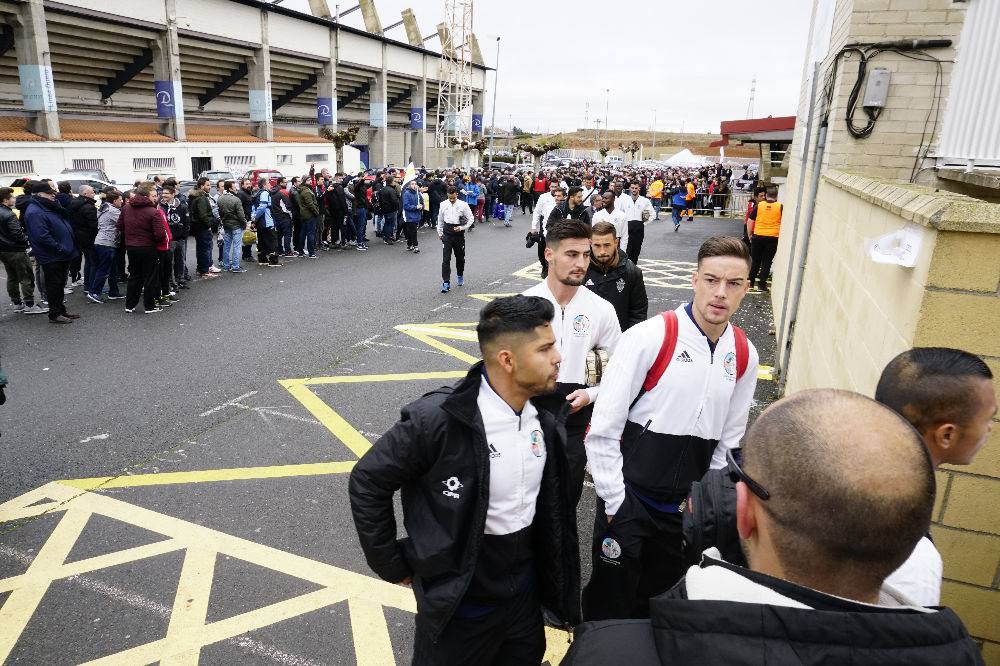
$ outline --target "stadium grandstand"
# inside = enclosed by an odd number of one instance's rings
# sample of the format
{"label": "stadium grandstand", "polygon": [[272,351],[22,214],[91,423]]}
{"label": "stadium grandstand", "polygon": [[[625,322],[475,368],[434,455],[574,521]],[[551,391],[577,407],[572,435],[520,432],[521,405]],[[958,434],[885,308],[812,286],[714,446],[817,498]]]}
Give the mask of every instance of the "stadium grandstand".
{"label": "stadium grandstand", "polygon": [[[401,20],[384,28],[372,0],[335,14],[324,0],[310,0],[311,14],[256,0],[34,0],[0,0],[0,69],[19,75],[0,80],[0,176],[54,176],[64,169],[99,169],[120,183],[156,174],[169,174],[184,180],[212,170],[239,174],[257,168],[277,168],[289,174],[304,173],[313,162],[319,168],[377,168],[411,162],[436,167],[473,162],[478,152],[434,145],[443,45],[453,45],[446,23],[424,37],[411,10],[403,10]],[[473,34],[466,45],[471,65],[471,106],[462,112],[470,117],[473,134],[481,134],[487,69]],[[337,146],[347,128],[359,128],[337,160]],[[344,24],[345,15],[360,11],[364,28]]]}

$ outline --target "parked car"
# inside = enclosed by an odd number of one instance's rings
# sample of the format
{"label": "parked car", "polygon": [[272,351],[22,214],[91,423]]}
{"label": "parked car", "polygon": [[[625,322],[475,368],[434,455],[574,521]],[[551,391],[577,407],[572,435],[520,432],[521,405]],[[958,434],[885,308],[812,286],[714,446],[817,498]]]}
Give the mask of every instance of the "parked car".
{"label": "parked car", "polygon": [[220,180],[224,181],[229,180],[237,180],[237,175],[230,170],[206,170],[199,173],[199,178],[204,177],[209,179],[213,186]]}
{"label": "parked car", "polygon": [[161,182],[166,180],[169,178],[176,178],[176,174],[168,172],[154,172],[146,174],[144,180],[147,181],[154,181],[154,177],[160,177]]}
{"label": "parked car", "polygon": [[60,172],[60,176],[54,180],[90,179],[113,183],[114,181],[106,172],[101,169],[77,169],[65,168]]}
{"label": "parked car", "polygon": [[277,180],[284,176],[281,172],[275,169],[255,169],[246,172],[242,177],[244,179],[249,178],[255,185],[261,177],[267,177],[272,184],[276,184]]}
{"label": "parked car", "polygon": [[73,194],[77,194],[79,189],[83,185],[89,185],[99,194],[109,188],[120,189],[115,183],[108,180],[85,177],[77,173],[63,174],[49,178],[57,183],[62,182],[69,182]]}

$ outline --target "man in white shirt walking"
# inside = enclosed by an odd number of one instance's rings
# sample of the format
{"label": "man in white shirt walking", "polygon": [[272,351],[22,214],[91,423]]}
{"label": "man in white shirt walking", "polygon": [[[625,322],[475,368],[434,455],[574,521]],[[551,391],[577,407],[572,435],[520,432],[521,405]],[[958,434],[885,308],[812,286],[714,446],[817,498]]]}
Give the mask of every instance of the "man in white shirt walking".
{"label": "man in white shirt walking", "polygon": [[650,201],[639,194],[641,185],[638,181],[632,181],[629,186],[629,193],[618,198],[616,205],[624,215],[627,221],[628,235],[629,240],[626,251],[627,255],[631,261],[637,265],[644,237],[644,226],[645,222],[655,217],[655,212]]}
{"label": "man in white shirt walking", "polygon": [[451,256],[454,252],[457,274],[457,286],[461,287],[464,283],[465,257],[465,232],[472,225],[474,218],[472,212],[468,204],[458,198],[458,191],[456,187],[450,186],[447,192],[448,198],[440,204],[437,222],[437,232],[443,247],[442,276],[442,284],[441,293],[446,293],[450,291]]}
{"label": "man in white shirt walking", "polygon": [[546,243],[545,238],[548,219],[553,209],[562,202],[566,194],[566,190],[561,189],[558,182],[553,179],[548,182],[548,191],[539,196],[532,214],[531,232],[536,238],[538,258],[541,268],[541,275],[543,279],[548,275],[548,265],[545,259],[545,251]]}
{"label": "man in white shirt walking", "polygon": [[616,208],[616,202],[615,197],[612,191],[607,191],[602,195],[603,203],[603,208],[595,212],[593,218],[593,223],[596,224],[603,221],[611,223],[615,227],[620,251],[625,254],[628,244],[628,225],[624,214],[620,209]]}

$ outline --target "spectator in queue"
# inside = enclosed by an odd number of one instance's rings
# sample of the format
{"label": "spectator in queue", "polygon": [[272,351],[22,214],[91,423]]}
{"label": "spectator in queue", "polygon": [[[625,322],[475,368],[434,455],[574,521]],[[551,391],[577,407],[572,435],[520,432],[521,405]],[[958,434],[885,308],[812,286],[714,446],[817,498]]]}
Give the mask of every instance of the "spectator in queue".
{"label": "spectator in queue", "polygon": [[41,314],[47,311],[36,304],[34,298],[35,283],[30,260],[27,253],[29,242],[21,223],[13,212],[14,201],[13,188],[3,187],[0,190],[0,262],[5,267],[7,291],[16,312],[27,314]]}
{"label": "spectator in queue", "polygon": [[234,273],[244,273],[248,271],[240,265],[243,234],[247,226],[247,220],[242,203],[236,192],[237,188],[235,182],[230,180],[225,182],[225,191],[219,198],[218,203],[220,214],[224,247],[222,265],[222,269]]}
{"label": "spectator in queue", "polygon": [[118,221],[124,201],[122,194],[116,190],[110,189],[104,193],[103,202],[98,211],[98,229],[94,244],[95,267],[93,280],[87,289],[87,296],[90,301],[97,303],[103,302],[101,297],[106,283],[108,288],[108,300],[120,300],[125,297],[120,293],[115,268],[118,240]]}
{"label": "spectator in queue", "polygon": [[212,264],[212,231],[214,220],[209,194],[211,187],[211,183],[207,177],[201,177],[189,194],[188,204],[191,221],[191,234],[195,237],[196,249],[196,269],[200,278],[215,278],[221,270]]}
{"label": "spectator in queue", "polygon": [[41,267],[44,276],[50,324],[67,324],[80,317],[68,312],[65,307],[65,286],[69,272],[70,262],[79,257],[74,233],[66,209],[55,200],[57,192],[48,180],[30,181],[27,193],[32,195],[22,210],[22,218],[35,259]]}

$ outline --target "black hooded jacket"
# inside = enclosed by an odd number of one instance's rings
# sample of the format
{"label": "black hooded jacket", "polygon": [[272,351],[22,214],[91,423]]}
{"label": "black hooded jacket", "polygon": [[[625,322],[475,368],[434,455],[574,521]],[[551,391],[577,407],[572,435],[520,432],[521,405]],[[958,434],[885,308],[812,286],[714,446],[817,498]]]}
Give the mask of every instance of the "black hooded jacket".
{"label": "black hooded jacket", "polygon": [[623,252],[619,250],[620,262],[608,271],[591,260],[584,285],[609,302],[614,306],[622,331],[648,319],[648,299],[644,284],[642,272]]}
{"label": "black hooded jacket", "polygon": [[[457,385],[435,390],[403,408],[400,421],[377,441],[351,471],[349,491],[354,520],[368,565],[382,578],[393,583],[412,575],[418,610],[417,626],[437,639],[470,586],[483,540],[489,497],[489,460],[484,424],[477,405],[483,365],[480,361]],[[538,593],[541,603],[567,625],[579,623],[580,565],[576,518],[571,502],[564,455],[566,404],[558,394],[533,398],[548,450],[532,528]],[[400,489],[407,538],[398,541],[392,497]],[[455,477],[463,483],[459,499],[448,495],[445,483]]]}
{"label": "black hooded jacket", "polygon": [[[824,666],[828,665],[873,666],[982,666],[982,655],[956,614],[946,607],[929,611],[910,606],[869,605],[835,597],[707,557],[671,590],[650,600],[650,620],[615,620],[586,623],[577,628],[574,642],[562,664],[566,666],[625,664],[632,666],[671,666],[675,664],[697,664],[701,666]],[[705,572],[715,593],[689,600],[692,575]]]}

